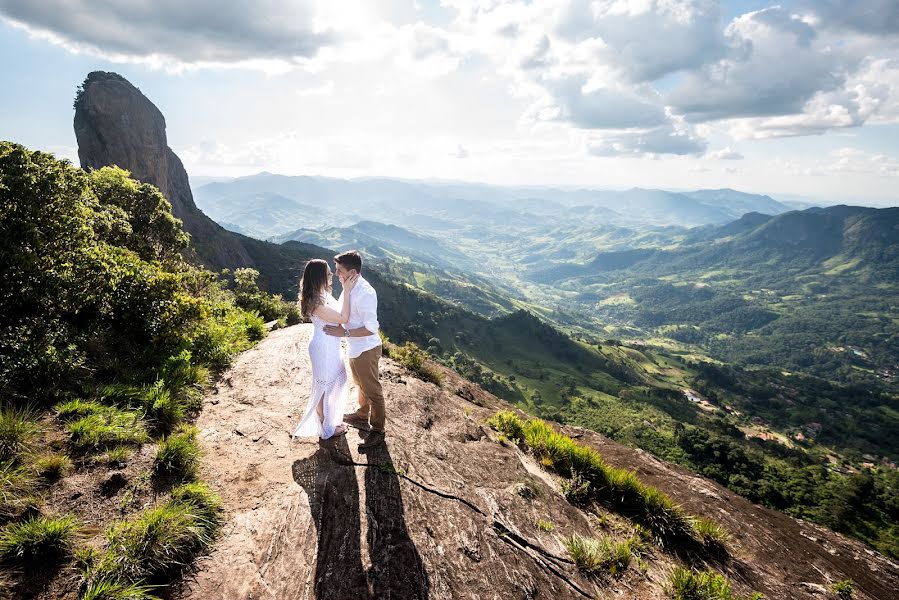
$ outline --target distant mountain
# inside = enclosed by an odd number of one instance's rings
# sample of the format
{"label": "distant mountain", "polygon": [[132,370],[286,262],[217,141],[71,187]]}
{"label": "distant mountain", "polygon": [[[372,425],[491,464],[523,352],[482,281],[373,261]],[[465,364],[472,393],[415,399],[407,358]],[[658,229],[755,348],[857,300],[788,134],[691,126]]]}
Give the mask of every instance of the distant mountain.
{"label": "distant mountain", "polygon": [[727,223],[747,212],[779,214],[790,208],[766,196],[749,194],[727,189],[690,192],[638,189],[623,191],[502,186],[468,183],[420,181],[385,178],[366,178],[350,180],[305,176],[289,176],[262,173],[225,182],[215,182],[196,188],[197,203],[221,222],[235,224],[244,231],[265,239],[287,233],[282,220],[292,218],[289,212],[272,211],[261,199],[267,196],[285,198],[305,206],[314,206],[324,226],[343,226],[347,222],[371,220],[411,228],[420,228],[433,233],[475,226],[535,231],[546,226],[548,221],[645,229],[671,226],[688,227]]}

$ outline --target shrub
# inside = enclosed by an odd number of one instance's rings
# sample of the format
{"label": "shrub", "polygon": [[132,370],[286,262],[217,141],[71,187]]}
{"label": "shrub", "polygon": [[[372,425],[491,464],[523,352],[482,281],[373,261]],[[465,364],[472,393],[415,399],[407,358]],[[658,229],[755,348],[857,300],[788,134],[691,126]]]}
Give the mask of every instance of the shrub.
{"label": "shrub", "polygon": [[575,472],[571,478],[566,479],[561,482],[561,490],[562,494],[569,503],[576,505],[584,505],[591,496],[590,483],[583,478],[579,473]]}
{"label": "shrub", "polygon": [[35,462],[35,469],[40,476],[46,479],[56,480],[60,478],[72,469],[73,464],[69,456],[62,454],[49,454],[39,457]]}
{"label": "shrub", "polygon": [[407,342],[401,347],[396,348],[391,351],[391,357],[398,361],[402,365],[422,380],[435,384],[439,387],[442,386],[444,375],[431,366],[427,364],[428,354],[413,342]]}
{"label": "shrub", "polygon": [[537,528],[543,531],[548,532],[552,531],[554,529],[554,525],[551,521],[543,519],[539,519],[536,524]]}
{"label": "shrub", "polygon": [[834,583],[831,588],[831,589],[837,596],[840,600],[852,600],[854,588],[854,583],[851,579],[847,579]]}
{"label": "shrub", "polygon": [[156,468],[159,472],[175,476],[183,480],[195,478],[198,472],[201,453],[196,437],[198,431],[196,427],[190,426],[181,426],[176,432],[162,440],[159,444],[156,457]]}
{"label": "shrub", "polygon": [[36,420],[33,412],[29,409],[22,409],[11,407],[0,408],[0,461],[7,460],[15,460],[21,455],[31,450],[35,435],[40,431],[40,427]]}
{"label": "shrub", "polygon": [[629,541],[617,543],[606,537],[598,539],[588,538],[578,535],[574,535],[562,541],[578,568],[589,573],[595,574],[606,571],[614,575],[626,569],[630,563],[632,554]]}
{"label": "shrub", "polygon": [[68,551],[78,526],[74,517],[68,516],[54,518],[34,516],[22,522],[15,522],[7,524],[0,533],[0,555],[9,559],[22,560],[32,560],[52,558],[63,554]]}
{"label": "shrub", "polygon": [[505,410],[497,413],[487,421],[488,425],[495,430],[501,432],[509,439],[516,443],[520,443],[524,441],[524,435],[521,421],[513,411]]}

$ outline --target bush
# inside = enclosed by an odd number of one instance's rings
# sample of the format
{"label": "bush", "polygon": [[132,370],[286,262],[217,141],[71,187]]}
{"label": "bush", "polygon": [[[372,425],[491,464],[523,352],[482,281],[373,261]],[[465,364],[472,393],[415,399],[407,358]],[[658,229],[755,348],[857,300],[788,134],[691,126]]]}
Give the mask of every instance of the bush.
{"label": "bush", "polygon": [[151,594],[152,590],[158,586],[153,586],[133,584],[115,580],[103,579],[89,584],[82,596],[82,600],[159,600],[159,597]]}
{"label": "bush", "polygon": [[176,432],[162,440],[159,444],[156,457],[156,470],[162,473],[175,476],[183,480],[195,478],[198,472],[201,453],[196,437],[198,431],[196,427],[190,426],[181,426]]}
{"label": "bush", "polygon": [[443,374],[438,371],[426,362],[429,357],[427,353],[412,342],[406,342],[403,346],[394,348],[391,352],[391,357],[398,361],[402,365],[422,380],[432,383],[440,387],[444,379]]}
{"label": "bush", "polygon": [[487,421],[488,425],[495,430],[502,433],[516,444],[524,442],[524,434],[521,420],[518,417],[513,411],[505,410],[497,413]]}
{"label": "bush", "polygon": [[831,588],[831,589],[837,596],[840,600],[852,600],[854,588],[854,583],[851,579],[847,579],[834,583]]}
{"label": "bush", "polygon": [[24,521],[7,524],[0,533],[0,556],[10,559],[27,561],[52,558],[62,555],[68,551],[78,526],[74,517],[70,516],[52,518],[37,516]]}

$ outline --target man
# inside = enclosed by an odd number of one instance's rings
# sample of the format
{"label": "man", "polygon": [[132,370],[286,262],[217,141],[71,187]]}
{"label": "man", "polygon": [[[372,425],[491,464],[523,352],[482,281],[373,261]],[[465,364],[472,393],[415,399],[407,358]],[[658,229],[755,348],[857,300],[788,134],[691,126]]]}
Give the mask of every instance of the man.
{"label": "man", "polygon": [[371,448],[383,443],[385,432],[385,408],[382,387],[379,380],[379,361],[382,354],[381,340],[378,334],[379,324],[377,318],[377,294],[371,285],[361,276],[362,256],[356,251],[348,251],[334,257],[336,273],[341,283],[355,274],[360,274],[355,287],[351,293],[351,308],[349,320],[345,327],[341,325],[330,325],[325,327],[325,332],[331,336],[346,336],[350,369],[358,388],[359,409],[355,412],[344,415],[344,422],[361,430],[369,430],[369,434],[359,448]]}

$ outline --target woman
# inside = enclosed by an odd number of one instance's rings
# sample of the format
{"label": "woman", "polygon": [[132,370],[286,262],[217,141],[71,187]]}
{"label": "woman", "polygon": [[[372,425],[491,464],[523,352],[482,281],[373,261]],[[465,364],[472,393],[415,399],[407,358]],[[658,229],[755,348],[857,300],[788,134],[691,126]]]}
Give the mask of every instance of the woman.
{"label": "woman", "polygon": [[350,314],[350,292],[355,287],[357,275],[343,282],[343,304],[339,307],[332,295],[332,274],[328,263],[319,259],[313,259],[306,264],[300,284],[300,301],[301,313],[312,320],[314,329],[308,348],[313,375],[312,389],[305,415],[293,433],[293,437],[318,435],[322,440],[346,433],[346,425],[342,423],[344,405],[347,389],[347,376],[341,351],[341,338],[324,334],[324,325],[329,324],[347,324]]}

